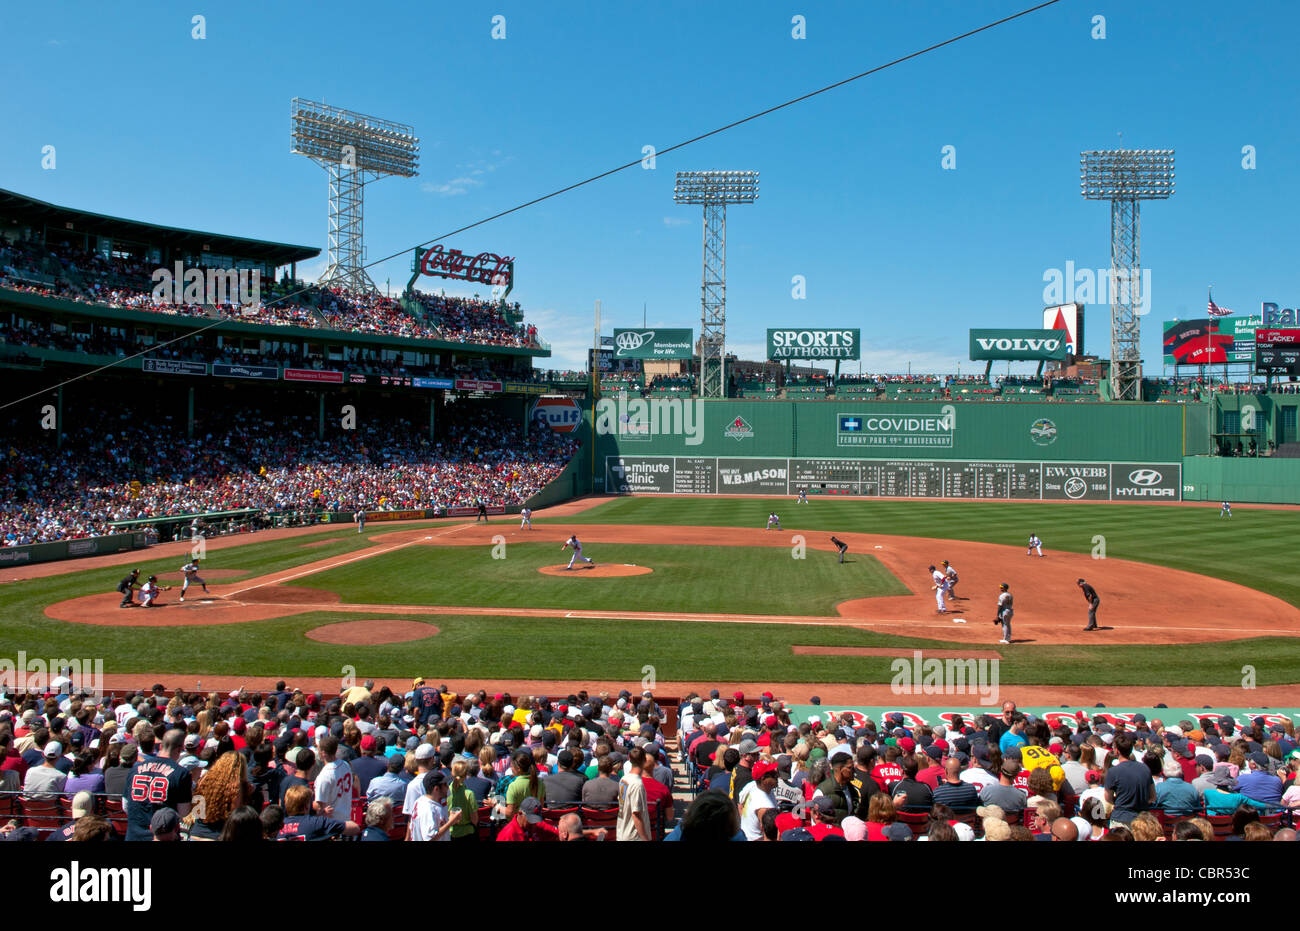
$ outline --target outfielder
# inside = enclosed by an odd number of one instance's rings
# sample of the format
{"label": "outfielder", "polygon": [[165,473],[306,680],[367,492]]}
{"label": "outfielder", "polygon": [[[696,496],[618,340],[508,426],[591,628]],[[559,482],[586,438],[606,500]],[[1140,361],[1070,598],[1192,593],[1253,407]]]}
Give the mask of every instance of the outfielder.
{"label": "outfielder", "polygon": [[955,586],[959,580],[958,574],[948,561],[944,560],[941,565],[942,565],[947,583],[947,590],[950,598],[957,601],[959,597],[955,595]]}
{"label": "outfielder", "polygon": [[800,489],[798,494],[797,503],[809,503],[808,501],[806,489]]}
{"label": "outfielder", "polygon": [[1230,501],[1222,501],[1221,508],[1220,517],[1226,517],[1230,518],[1232,517]]}
{"label": "outfielder", "polygon": [[1042,542],[1035,534],[1031,533],[1028,543],[1027,555],[1033,556],[1034,550],[1037,550],[1038,556],[1043,557],[1042,548]]}
{"label": "outfielder", "polygon": [[1094,630],[1098,629],[1096,618],[1096,613],[1100,603],[1100,599],[1095,589],[1082,578],[1079,578],[1076,583],[1081,590],[1085,599],[1089,603],[1088,622],[1088,626],[1083,629],[1086,631]]}
{"label": "outfielder", "polygon": [[532,510],[524,506],[521,511],[521,529],[527,528],[531,530],[531,520]]}
{"label": "outfielder", "polygon": [[770,512],[768,517],[766,529],[771,530],[775,524],[775,529],[779,530],[781,529],[780,525],[779,516],[774,512]]}
{"label": "outfielder", "polygon": [[1007,644],[1011,643],[1011,625],[1013,614],[1013,597],[1009,591],[1009,584],[1004,582],[1000,586],[1000,592],[997,603],[997,616],[993,623],[1002,623],[1002,638],[998,643]]}
{"label": "outfielder", "polygon": [[211,594],[207,588],[205,580],[198,575],[199,567],[199,558],[195,557],[181,568],[183,579],[182,591],[178,602],[185,602],[185,593],[193,582],[201,585],[205,594]]}
{"label": "outfielder", "polygon": [[571,570],[577,560],[581,559],[594,567],[594,561],[582,555],[582,546],[575,533],[566,541],[562,547],[562,551],[572,545],[573,553],[569,564],[566,568]]}
{"label": "outfielder", "polygon": [[364,508],[360,508],[354,515],[354,519],[358,526],[358,534],[363,533],[366,521],[366,513]]}
{"label": "outfielder", "polygon": [[832,535],[831,541],[837,548],[839,551],[839,563],[843,564],[844,560],[844,556],[849,546],[844,542],[833,536]]}
{"label": "outfielder", "polygon": [[947,581],[944,573],[938,570],[933,564],[927,567],[931,574],[933,583],[932,590],[935,592],[937,613],[942,614],[947,612],[947,607],[945,599],[947,588]]}

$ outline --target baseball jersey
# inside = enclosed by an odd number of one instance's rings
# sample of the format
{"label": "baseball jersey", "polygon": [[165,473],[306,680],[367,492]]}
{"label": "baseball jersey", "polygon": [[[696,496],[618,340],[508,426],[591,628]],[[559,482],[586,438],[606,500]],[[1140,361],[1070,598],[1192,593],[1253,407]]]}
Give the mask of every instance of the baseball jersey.
{"label": "baseball jersey", "polygon": [[944,574],[937,569],[933,571],[932,576],[935,585],[941,588],[945,586],[946,578]]}
{"label": "baseball jersey", "polygon": [[950,565],[947,568],[945,574],[947,578],[953,581],[956,581],[958,576],[955,568]]}
{"label": "baseball jersey", "polygon": [[1010,592],[1001,592],[998,598],[998,610],[999,616],[1013,611],[1013,597]]}
{"label": "baseball jersey", "polygon": [[346,828],[346,821],[314,815],[287,815],[277,836],[277,840],[296,840],[300,838],[306,841],[322,841],[335,837],[342,836]]}
{"label": "baseball jersey", "polygon": [[531,518],[532,510],[524,507],[521,512],[522,519],[527,520]]}
{"label": "baseball jersey", "polygon": [[413,692],[411,703],[419,723],[427,723],[429,718],[438,714],[441,707],[441,701],[437,690],[428,686],[421,686]]}
{"label": "baseball jersey", "polygon": [[1030,536],[1028,545],[1031,547],[1037,547],[1041,546],[1041,540],[1035,536]]}
{"label": "baseball jersey", "polygon": [[577,553],[581,553],[582,546],[580,542],[575,536],[569,539],[568,544],[572,546],[576,554]]}
{"label": "baseball jersey", "polygon": [[337,815],[350,815],[353,795],[354,776],[348,763],[339,759],[324,765],[317,777],[314,788],[316,801],[327,809],[333,809]]}
{"label": "baseball jersey", "polygon": [[181,571],[188,577],[190,577],[197,574],[199,570],[199,566],[194,562],[192,561],[181,567]]}
{"label": "baseball jersey", "polygon": [[178,805],[191,803],[192,797],[192,779],[189,771],[178,763],[163,757],[143,756],[132,769],[123,792],[123,802],[127,816],[126,841],[147,841],[152,839],[151,822],[154,813],[161,808],[177,809]]}

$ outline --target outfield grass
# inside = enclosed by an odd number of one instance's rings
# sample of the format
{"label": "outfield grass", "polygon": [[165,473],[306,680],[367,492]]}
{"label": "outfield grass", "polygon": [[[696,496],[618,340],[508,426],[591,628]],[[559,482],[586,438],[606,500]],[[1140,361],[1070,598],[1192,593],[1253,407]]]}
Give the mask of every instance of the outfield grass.
{"label": "outfield grass", "polygon": [[852,598],[909,594],[908,589],[873,557],[859,554],[839,566],[837,554],[808,550],[803,559],[794,559],[790,548],[620,544],[589,544],[583,553],[601,564],[630,564],[652,567],[653,574],[618,578],[583,578],[579,568],[563,576],[540,575],[538,568],[567,563],[570,553],[553,543],[510,543],[508,547],[418,546],[405,548],[299,579],[290,584],[336,591],[345,603],[368,604],[378,603],[600,610],[661,611],[675,613],[834,615],[835,604]]}
{"label": "outfield grass", "polygon": [[685,498],[627,497],[614,499],[576,515],[558,519],[533,518],[535,523],[680,525],[764,528],[769,511],[776,510],[785,530],[877,533],[1024,546],[1031,532],[1043,539],[1045,551],[1092,552],[1104,538],[1105,555],[1199,573],[1256,588],[1300,607],[1300,579],[1290,545],[1300,531],[1300,510],[1238,508],[1231,519],[1218,517],[1218,508],[1080,503],[931,501],[848,498],[813,498],[808,505],[798,505],[793,498]]}

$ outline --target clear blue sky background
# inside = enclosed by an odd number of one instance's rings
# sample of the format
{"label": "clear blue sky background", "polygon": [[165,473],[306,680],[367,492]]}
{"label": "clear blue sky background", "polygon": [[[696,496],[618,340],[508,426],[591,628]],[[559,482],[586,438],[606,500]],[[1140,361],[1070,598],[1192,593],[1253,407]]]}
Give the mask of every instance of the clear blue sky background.
{"label": "clear blue sky background", "polygon": [[[1143,263],[1152,273],[1152,309],[1144,321],[1143,349],[1149,373],[1160,366],[1159,320],[1203,316],[1209,283],[1219,304],[1255,314],[1264,299],[1295,307],[1300,295],[1296,248],[1298,97],[1295,45],[1300,5],[1291,0],[1228,4],[1203,0],[1066,0],[1038,13],[659,159],[654,172],[637,168],[450,240],[449,247],[517,256],[516,298],[555,349],[554,366],[583,365],[595,300],[602,300],[606,327],[640,325],[644,303],[651,325],[699,327],[700,210],[672,205],[674,170],[755,169],[763,174],[760,200],[728,214],[728,346],[747,358],[760,358],[767,326],[861,326],[867,371],[966,371],[969,327],[1039,327],[1046,269],[1109,266],[1109,209],[1078,196],[1079,150],[1123,146],[1177,149],[1177,194],[1143,210]],[[0,186],[60,204],[150,221],[322,247],[327,233],[324,171],[289,150],[289,100],[299,95],[413,124],[423,140],[419,178],[382,180],[366,191],[368,257],[386,256],[485,216],[672,143],[1029,6],[1030,0],[863,0],[859,2],[508,2],[418,3],[262,2],[105,4],[61,2],[6,5],[0,16],[6,54],[0,58]],[[1108,307],[1088,306],[1087,350],[1108,354]],[[408,278],[408,255],[371,271],[379,285]],[[206,15],[207,39],[190,38],[194,13]],[[57,169],[41,169],[41,148],[56,145]],[[790,37],[795,13],[807,18],[807,39]],[[940,168],[945,145],[956,146],[957,170]],[[493,15],[506,17],[506,40],[491,39]],[[790,297],[795,274],[807,279],[807,300]],[[1241,168],[1245,145],[1256,146],[1258,169]],[[1105,17],[1106,39],[1091,38],[1097,14]]]}

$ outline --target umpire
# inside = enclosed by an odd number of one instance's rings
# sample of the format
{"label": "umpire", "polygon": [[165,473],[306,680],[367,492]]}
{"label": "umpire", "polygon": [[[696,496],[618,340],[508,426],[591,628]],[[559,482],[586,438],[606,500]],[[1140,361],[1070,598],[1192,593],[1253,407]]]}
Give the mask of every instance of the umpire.
{"label": "umpire", "polygon": [[123,578],[116,587],[116,591],[123,595],[119,608],[125,608],[133,605],[133,593],[136,586],[140,570],[137,568],[131,571],[129,575]]}
{"label": "umpire", "polygon": [[844,560],[844,556],[848,549],[848,545],[834,536],[831,536],[830,541],[836,546],[839,551],[839,563],[843,564]]}
{"label": "umpire", "polygon": [[1100,603],[1100,599],[1094,587],[1087,583],[1083,578],[1079,578],[1076,583],[1080,588],[1085,599],[1089,603],[1088,620],[1088,626],[1083,629],[1087,631],[1098,629],[1096,617],[1096,613]]}

